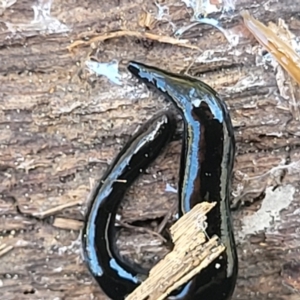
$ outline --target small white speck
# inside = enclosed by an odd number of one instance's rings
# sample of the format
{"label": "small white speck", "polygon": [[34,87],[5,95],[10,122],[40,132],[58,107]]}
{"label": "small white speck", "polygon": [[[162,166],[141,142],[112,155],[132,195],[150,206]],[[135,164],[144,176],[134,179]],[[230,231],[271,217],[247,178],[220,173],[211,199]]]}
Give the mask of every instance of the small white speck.
{"label": "small white speck", "polygon": [[199,107],[201,103],[201,100],[199,99],[194,99],[196,100],[192,100],[194,101],[192,102],[194,107]]}
{"label": "small white speck", "polygon": [[177,193],[178,192],[177,189],[176,189],[173,187],[168,183],[167,182],[165,190],[166,192]]}

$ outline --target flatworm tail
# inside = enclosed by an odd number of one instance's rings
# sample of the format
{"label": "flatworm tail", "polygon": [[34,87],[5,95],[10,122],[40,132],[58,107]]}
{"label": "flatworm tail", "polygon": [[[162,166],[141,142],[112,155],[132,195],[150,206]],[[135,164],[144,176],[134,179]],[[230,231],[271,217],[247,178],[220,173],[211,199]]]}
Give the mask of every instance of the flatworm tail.
{"label": "flatworm tail", "polygon": [[90,271],[104,292],[111,298],[117,300],[122,300],[140,284],[141,280],[140,274],[148,273],[139,266],[124,260],[118,253],[115,242],[115,219],[118,206],[128,188],[134,181],[148,166],[159,154],[164,146],[168,143],[173,135],[176,128],[176,123],[173,115],[169,113],[164,113],[153,118],[149,121],[131,138],[118,155],[102,178],[99,185],[95,191],[88,211],[82,236],[83,250],[84,258]]}

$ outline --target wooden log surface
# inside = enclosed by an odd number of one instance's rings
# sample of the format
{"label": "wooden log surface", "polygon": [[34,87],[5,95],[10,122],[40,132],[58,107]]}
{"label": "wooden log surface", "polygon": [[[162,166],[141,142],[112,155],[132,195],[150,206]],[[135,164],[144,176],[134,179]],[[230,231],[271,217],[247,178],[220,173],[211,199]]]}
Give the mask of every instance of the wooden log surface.
{"label": "wooden log surface", "polygon": [[[160,5],[168,7],[169,15],[152,23],[149,30],[141,26],[141,17],[145,12],[158,16],[158,7],[151,1],[126,1],[53,1],[49,15],[46,9],[47,1],[1,1],[0,6],[0,217],[0,287],[1,299],[65,299],[107,299],[95,282],[82,261],[80,237],[89,192],[111,161],[138,126],[167,105],[165,101],[129,77],[125,67],[126,60],[134,59],[170,70],[198,76],[221,94],[230,109],[235,131],[237,147],[232,194],[232,201],[242,200],[248,202],[233,213],[239,256],[239,275],[233,299],[278,300],[300,300],[300,261],[299,257],[300,243],[299,147],[300,141],[299,107],[296,93],[291,95],[287,76],[269,60],[259,44],[245,28],[239,13],[244,8],[265,24],[270,21],[277,23],[280,17],[296,37],[300,37],[300,2],[292,0],[282,1],[235,1],[235,11],[224,14],[216,13],[211,16],[221,20],[221,25],[238,40],[236,45],[230,45],[222,33],[212,26],[200,24],[183,34],[182,38],[199,49],[128,35],[74,48],[70,53],[69,48],[74,41],[90,39],[104,33],[125,30],[136,32],[147,32],[171,38],[174,29],[190,24],[191,10],[182,2],[167,1]],[[120,208],[123,223],[132,224],[140,229],[134,230],[129,226],[121,231],[118,242],[121,253],[147,266],[152,266],[170,250],[164,245],[164,238],[155,232],[176,201],[176,194],[166,191],[166,185],[177,186],[181,141],[175,140],[128,192]],[[92,56],[102,62],[119,61],[122,85],[113,84],[106,77],[96,77],[85,70],[85,62]]]}

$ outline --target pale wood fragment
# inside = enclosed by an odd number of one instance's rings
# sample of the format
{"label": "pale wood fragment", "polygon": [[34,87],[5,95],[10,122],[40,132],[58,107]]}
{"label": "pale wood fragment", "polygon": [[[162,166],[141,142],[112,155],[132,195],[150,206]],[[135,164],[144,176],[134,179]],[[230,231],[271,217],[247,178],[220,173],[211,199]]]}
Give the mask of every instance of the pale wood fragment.
{"label": "pale wood fragment", "polygon": [[58,217],[57,216],[54,220],[53,225],[55,227],[63,229],[75,230],[76,231],[80,230],[83,226],[83,222],[77,220],[64,218]]}
{"label": "pale wood fragment", "polygon": [[[44,211],[31,213],[31,216],[41,219],[43,219],[50,216],[55,214],[63,210],[63,209],[72,207],[78,205],[82,203],[82,199],[76,199],[76,200],[65,203],[62,204],[55,207],[53,207]],[[26,211],[20,210],[25,213],[26,215]]]}
{"label": "pale wood fragment", "polygon": [[0,245],[0,257],[4,255],[12,250],[13,250],[14,246],[5,244],[1,244],[3,245]]}
{"label": "pale wood fragment", "polygon": [[173,252],[171,252],[155,266],[151,270],[148,278],[127,297],[126,300],[160,300],[164,299],[174,290],[179,287],[205,268],[219,256],[226,248],[220,242],[219,238],[215,236],[208,240],[205,234],[205,225],[206,215],[216,204],[204,202],[197,205],[187,214],[180,218],[170,229],[174,246]]}

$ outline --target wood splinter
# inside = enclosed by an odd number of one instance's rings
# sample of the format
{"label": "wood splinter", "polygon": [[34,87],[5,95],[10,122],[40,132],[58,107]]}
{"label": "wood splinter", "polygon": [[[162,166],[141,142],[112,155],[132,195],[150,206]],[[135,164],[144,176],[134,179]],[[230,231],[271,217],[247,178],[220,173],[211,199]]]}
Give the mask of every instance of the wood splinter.
{"label": "wood splinter", "polygon": [[197,205],[189,212],[181,217],[170,229],[174,247],[173,251],[168,254],[152,268],[147,279],[128,296],[127,295],[126,300],[163,300],[173,291],[188,281],[215,260],[225,250],[225,246],[221,244],[220,239],[215,235],[207,241],[205,233],[205,228],[206,214],[216,205],[213,203],[204,202]]}

